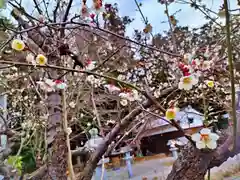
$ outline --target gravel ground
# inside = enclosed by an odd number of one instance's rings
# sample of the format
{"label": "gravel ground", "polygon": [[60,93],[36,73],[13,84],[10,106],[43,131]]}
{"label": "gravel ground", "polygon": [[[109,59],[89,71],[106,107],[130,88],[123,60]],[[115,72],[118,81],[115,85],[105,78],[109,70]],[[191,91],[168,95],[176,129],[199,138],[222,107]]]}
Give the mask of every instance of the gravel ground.
{"label": "gravel ground", "polygon": [[[168,158],[151,160],[142,162],[143,163],[134,164],[132,167],[133,173],[133,177],[130,179],[128,177],[128,173],[126,167],[122,167],[121,169],[113,171],[114,170],[108,170],[107,173],[107,180],[138,180],[142,180],[143,177],[147,177],[148,180],[152,180],[154,177],[158,177],[158,180],[165,180],[167,176],[171,170],[171,166],[165,166],[166,162],[170,162],[173,161],[173,158]],[[230,158],[224,163],[219,167],[218,167],[211,169],[211,173],[213,176],[218,175],[221,173],[223,174],[226,172],[228,172],[235,167],[240,164],[240,153],[239,155],[234,157],[235,158]],[[240,180],[240,174],[236,174],[231,177],[226,178],[222,179],[223,178],[217,178],[217,180]],[[91,180],[100,180],[98,179],[93,177],[93,179]]]}

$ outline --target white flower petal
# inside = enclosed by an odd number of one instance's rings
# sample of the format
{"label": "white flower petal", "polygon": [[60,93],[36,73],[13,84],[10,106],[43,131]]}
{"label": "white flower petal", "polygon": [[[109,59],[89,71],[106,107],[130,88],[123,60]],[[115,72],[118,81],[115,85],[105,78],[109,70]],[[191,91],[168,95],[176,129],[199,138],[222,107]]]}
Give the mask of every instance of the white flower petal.
{"label": "white flower petal", "polygon": [[31,54],[27,54],[26,59],[27,62],[32,63],[34,61],[35,61],[34,55],[30,53]]}
{"label": "white flower petal", "polygon": [[201,129],[200,133],[203,134],[210,134],[211,132],[211,130],[207,128],[202,128],[204,129]]}
{"label": "white flower petal", "polygon": [[216,141],[220,138],[219,137],[218,135],[214,133],[210,133],[209,136],[211,140]]}
{"label": "white flower petal", "polygon": [[196,146],[198,149],[202,149],[206,148],[206,144],[202,141],[198,141],[197,143],[196,141]]}
{"label": "white flower petal", "polygon": [[126,99],[122,99],[121,98],[120,103],[122,106],[127,106],[128,102]]}
{"label": "white flower petal", "polygon": [[180,81],[178,85],[178,89],[183,89],[183,82]]}
{"label": "white flower petal", "polygon": [[201,135],[199,133],[195,133],[194,135],[193,133],[191,137],[193,141],[197,142],[201,140]]}
{"label": "white flower petal", "polygon": [[210,149],[216,149],[217,148],[217,144],[216,141],[212,140],[210,142],[209,140],[206,144],[206,146]]}
{"label": "white flower petal", "polygon": [[194,85],[198,84],[198,79],[196,77],[192,76],[192,85]]}

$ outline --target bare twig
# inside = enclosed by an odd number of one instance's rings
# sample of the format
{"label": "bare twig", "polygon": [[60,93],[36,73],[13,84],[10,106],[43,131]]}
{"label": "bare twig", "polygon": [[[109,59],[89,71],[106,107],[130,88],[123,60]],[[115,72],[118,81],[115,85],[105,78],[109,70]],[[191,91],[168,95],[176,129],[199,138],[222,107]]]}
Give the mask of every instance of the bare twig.
{"label": "bare twig", "polygon": [[94,110],[92,111],[94,111],[94,115],[96,116],[97,121],[100,131],[101,136],[104,137],[103,129],[101,123],[101,119],[100,119],[98,111],[95,103],[93,91],[93,87],[92,86],[91,95],[91,99]]}
{"label": "bare twig", "polygon": [[61,0],[57,0],[57,3],[55,8],[53,12],[53,22],[57,23],[56,22],[57,20],[56,21],[57,17],[57,12],[60,6],[60,4]]}
{"label": "bare twig", "polygon": [[[74,0],[69,0],[68,5],[66,9],[65,14],[64,14],[62,22],[64,22],[62,23],[66,22],[71,8],[73,1]],[[65,28],[64,30],[65,24],[63,24],[62,27],[61,31],[60,32],[60,37],[64,37],[64,32]]]}
{"label": "bare twig", "polygon": [[40,15],[42,14],[42,9],[41,11],[40,6],[38,2],[36,1],[38,0],[33,0],[33,1],[35,5],[35,7]]}
{"label": "bare twig", "polygon": [[68,167],[70,174],[71,180],[75,180],[76,179],[75,176],[72,163],[72,157],[71,150],[70,141],[69,134],[67,129],[68,127],[67,112],[66,96],[65,90],[62,91],[63,105],[63,120],[64,130],[66,134],[66,140],[68,151]]}
{"label": "bare twig", "polygon": [[168,20],[170,30],[173,43],[174,48],[174,52],[177,52],[177,46],[176,37],[175,37],[172,25],[170,18],[168,6],[168,4],[166,1],[165,6],[166,10],[165,10]]}

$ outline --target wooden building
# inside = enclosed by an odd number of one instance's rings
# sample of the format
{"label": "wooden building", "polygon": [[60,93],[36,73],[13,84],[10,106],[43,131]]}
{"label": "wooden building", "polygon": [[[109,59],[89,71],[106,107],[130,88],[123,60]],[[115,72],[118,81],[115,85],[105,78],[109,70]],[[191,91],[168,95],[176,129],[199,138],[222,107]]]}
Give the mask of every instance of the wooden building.
{"label": "wooden building", "polygon": [[[186,137],[184,140],[183,133],[179,131],[174,127],[173,127],[166,122],[161,119],[150,119],[152,120],[148,120],[148,122],[145,126],[141,126],[137,131],[141,131],[142,132],[139,137],[138,140],[140,140],[141,144],[140,146],[143,154],[144,155],[163,153],[167,153],[166,154],[170,153],[169,148],[168,141],[171,140],[177,140],[182,141],[183,144],[187,143]],[[203,114],[200,113],[195,110],[190,106],[184,108],[179,112],[177,114],[176,120],[185,131],[186,133],[191,134],[197,132],[203,125],[203,121],[204,119]]]}

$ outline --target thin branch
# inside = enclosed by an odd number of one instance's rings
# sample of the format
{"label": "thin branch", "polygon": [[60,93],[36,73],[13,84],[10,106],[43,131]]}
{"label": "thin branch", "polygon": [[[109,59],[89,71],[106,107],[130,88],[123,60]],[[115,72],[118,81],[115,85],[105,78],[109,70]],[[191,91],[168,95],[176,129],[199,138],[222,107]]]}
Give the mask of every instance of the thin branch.
{"label": "thin branch", "polygon": [[94,114],[96,117],[97,121],[100,131],[101,136],[104,137],[103,129],[101,123],[101,122],[98,111],[96,105],[94,98],[93,90],[93,86],[92,88],[91,93],[91,99],[94,110]]}
{"label": "thin branch", "polygon": [[144,93],[144,91],[135,86],[131,84],[120,80],[116,78],[105,75],[99,74],[94,72],[82,70],[78,70],[70,68],[63,67],[59,66],[50,65],[44,66],[40,65],[36,65],[36,66],[31,64],[20,62],[10,61],[0,60],[0,63],[7,64],[12,64],[22,66],[37,67],[42,68],[46,68],[59,70],[63,70],[73,72],[83,73],[91,75],[96,75],[94,76],[102,77],[108,79],[113,80],[120,83],[124,84],[134,89],[135,89],[141,93],[145,94]]}
{"label": "thin branch", "polygon": [[[133,40],[129,38],[119,35],[111,31],[104,29],[103,29],[99,27],[94,27],[94,28],[99,30],[108,34],[110,34],[121,39],[125,40],[138,45],[149,49],[152,50],[165,54],[169,55],[170,56],[179,57],[183,57],[179,54],[176,54],[162,50],[159,49],[152,46],[149,46]],[[90,24],[77,22],[73,21],[72,22],[73,24],[77,24],[83,26],[91,27],[92,29],[92,26]]]}
{"label": "thin branch", "polygon": [[53,12],[53,23],[54,21],[56,24],[57,19],[56,21],[57,17],[57,12],[60,6],[60,1],[62,0],[57,0],[57,3],[55,8]]}
{"label": "thin branch", "polygon": [[[71,8],[73,1],[74,0],[70,0],[66,9],[62,22],[64,22],[62,23],[66,22]],[[64,30],[65,25],[63,23],[62,27],[61,31],[60,32],[60,37],[64,37],[64,32],[65,28]]]}
{"label": "thin branch", "polygon": [[116,48],[118,49],[111,54],[105,59],[95,68],[91,71],[94,71],[100,68],[101,67],[109,60],[121,50],[125,45],[123,45],[119,48]]}
{"label": "thin branch", "polygon": [[65,90],[62,91],[63,107],[63,120],[64,130],[66,134],[66,142],[68,150],[68,167],[70,174],[71,180],[75,180],[76,179],[75,176],[72,163],[72,155],[71,151],[70,140],[69,135],[67,130],[68,126],[67,113],[67,107],[66,98],[66,94]]}
{"label": "thin branch", "polygon": [[42,14],[42,10],[41,10],[38,2],[36,1],[38,0],[33,0],[33,1],[35,5],[35,7],[40,15]]}
{"label": "thin branch", "polygon": [[[135,3],[137,7],[139,12],[140,12],[140,16],[141,15],[146,26],[148,25],[148,22],[143,13],[138,2],[136,1],[138,0],[134,0]],[[153,39],[154,37],[151,31],[150,33],[152,37]]]}
{"label": "thin branch", "polygon": [[141,120],[140,122],[139,122],[133,126],[130,130],[125,133],[124,134],[112,148],[109,148],[107,153],[106,154],[110,153],[111,151],[117,147],[120,143],[121,141],[122,143],[122,141],[125,137],[129,135],[129,133],[130,133],[139,125],[143,123]]}
{"label": "thin branch", "polygon": [[174,48],[174,52],[177,52],[177,46],[176,37],[175,37],[172,25],[170,18],[168,7],[168,3],[166,1],[165,6],[166,10],[165,10],[168,20],[170,30],[173,43]]}

